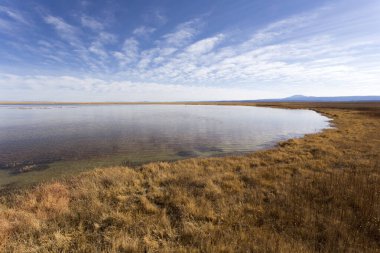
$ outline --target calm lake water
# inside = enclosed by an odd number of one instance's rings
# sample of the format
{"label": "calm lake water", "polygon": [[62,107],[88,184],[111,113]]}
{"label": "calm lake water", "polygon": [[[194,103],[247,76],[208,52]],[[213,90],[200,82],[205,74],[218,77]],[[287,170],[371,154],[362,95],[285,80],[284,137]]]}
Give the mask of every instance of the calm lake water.
{"label": "calm lake water", "polygon": [[269,147],[279,141],[320,131],[329,126],[328,118],[309,110],[290,110],[242,106],[164,105],[0,105],[0,186],[35,182],[45,179],[74,173],[99,166],[114,165],[122,165],[131,166],[150,161],[173,160],[191,157],[222,155],[247,152]]}

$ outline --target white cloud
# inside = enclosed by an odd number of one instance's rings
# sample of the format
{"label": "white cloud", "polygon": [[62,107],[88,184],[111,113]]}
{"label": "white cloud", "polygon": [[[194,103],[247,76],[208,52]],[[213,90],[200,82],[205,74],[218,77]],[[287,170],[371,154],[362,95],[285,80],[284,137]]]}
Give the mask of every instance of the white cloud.
{"label": "white cloud", "polygon": [[[380,39],[374,37],[370,40],[358,38],[354,35],[350,38],[340,38],[328,33],[329,29],[336,29],[334,22],[326,20],[331,8],[321,8],[314,11],[277,21],[256,31],[248,40],[216,48],[217,44],[224,38],[227,42],[230,38],[228,34],[217,35],[201,40],[194,40],[195,35],[199,32],[198,26],[192,21],[179,25],[173,32],[163,36],[161,41],[156,42],[157,47],[146,50],[141,53],[139,62],[136,69],[121,69],[118,74],[122,77],[132,77],[136,79],[171,83],[221,85],[247,87],[262,87],[270,89],[274,87],[284,87],[299,89],[298,93],[309,91],[310,86],[317,85],[325,92],[330,89],[331,84],[337,87],[354,86],[373,87],[366,92],[374,92],[375,88],[380,89],[380,69],[379,61],[372,57],[374,51]],[[325,27],[321,27],[321,20],[327,22]],[[363,94],[360,90],[356,89],[357,94]],[[344,16],[339,18],[344,21]],[[349,13],[345,19],[349,19]],[[173,47],[163,47],[169,45]]]}
{"label": "white cloud", "polygon": [[192,38],[199,32],[198,28],[200,24],[200,20],[199,19],[195,19],[178,25],[173,33],[170,33],[163,36],[163,41],[160,41],[159,44],[164,43],[162,44],[168,45],[174,47],[180,47],[185,45],[189,43]]}
{"label": "white cloud", "polygon": [[108,53],[104,46],[108,44],[111,44],[117,41],[117,39],[115,35],[105,32],[100,32],[98,36],[95,41],[92,42],[90,48],[89,46],[89,51],[103,58],[104,58],[108,57]]}
{"label": "white cloud", "polygon": [[249,42],[251,43],[255,43],[259,44],[265,42],[271,41],[277,37],[287,35],[293,32],[298,29],[304,28],[311,24],[314,20],[318,18],[320,14],[326,8],[322,8],[317,10],[310,13],[305,14],[297,15],[272,23],[256,32]]}
{"label": "white cloud", "polygon": [[62,19],[58,17],[48,15],[44,17],[45,22],[48,24],[52,25],[55,29],[60,37],[68,42],[73,45],[78,44],[78,39],[76,35],[76,31],[75,27],[72,26],[67,23]]}
{"label": "white cloud", "polygon": [[63,41],[67,42],[72,47],[69,47],[60,41],[53,38],[50,43],[53,47],[40,47],[40,51],[45,54],[47,59],[57,62],[67,62],[78,67],[81,71],[86,70],[86,72],[95,74],[102,73],[109,73],[113,67],[109,62],[109,55],[112,54],[107,48],[108,45],[112,45],[118,41],[117,36],[104,30],[97,31],[95,35],[91,35],[86,38],[83,37],[84,32],[80,27],[76,27],[67,23],[66,21],[61,18],[50,15],[44,15],[44,19],[46,23],[51,25],[56,31]]}
{"label": "white cloud", "polygon": [[15,38],[15,40],[19,38],[17,37],[24,31],[30,30],[33,26],[33,21],[28,18],[21,12],[13,8],[8,7],[0,5],[0,35],[2,33]]}
{"label": "white cloud", "polygon": [[101,41],[104,43],[112,43],[117,41],[117,36],[113,34],[105,32],[101,32],[99,36]]}
{"label": "white cloud", "polygon": [[[85,38],[80,27],[74,27],[60,18],[49,15],[45,16],[45,21],[53,27],[64,41],[68,41],[72,47],[55,38],[38,43],[39,51],[13,42],[15,48],[22,48],[31,53],[39,54],[51,61],[67,65],[69,61],[87,75],[98,78],[56,77],[47,76],[41,77],[31,76],[25,77],[25,85],[39,90],[44,86],[55,87],[80,93],[85,91],[104,92],[117,96],[125,92],[141,94],[141,100],[153,100],[154,94],[149,89],[156,91],[157,99],[171,98],[171,92],[179,98],[194,96],[194,100],[202,98],[204,94],[213,97],[212,92],[220,99],[225,99],[229,91],[232,99],[245,99],[254,98],[256,94],[265,95],[269,91],[280,96],[302,93],[306,95],[358,95],[377,94],[380,89],[380,36],[375,32],[380,23],[377,12],[380,8],[362,7],[362,9],[340,11],[342,6],[338,4],[329,8],[323,8],[275,21],[244,36],[236,36],[226,31],[213,34],[203,34],[201,28],[204,21],[196,19],[180,24],[154,41],[148,41],[145,36],[157,29],[147,26],[136,27],[132,36],[123,41],[100,25],[87,20],[82,22],[82,26],[98,31]],[[0,19],[0,28],[9,26]],[[22,77],[16,80],[21,88]],[[167,94],[159,96],[158,91]],[[3,82],[3,87],[10,87]],[[254,93],[260,89],[262,93]]]}
{"label": "white cloud", "polygon": [[[237,88],[207,87],[166,84],[150,82],[110,81],[92,78],[80,78],[69,76],[23,76],[0,74],[0,90],[8,88],[7,97],[0,96],[0,100],[20,100],[19,95],[23,96],[23,100],[66,101],[75,101],[76,98],[82,101],[168,101],[211,100],[224,100],[233,98],[240,99],[250,99],[254,97],[268,96],[268,93],[262,92],[251,92],[245,89]],[[72,94],[69,98],[63,99],[61,93]],[[29,94],[40,94],[37,96],[25,96],[25,90]],[[11,93],[15,97],[9,97]]]}
{"label": "white cloud", "polygon": [[83,15],[82,17],[81,15],[81,22],[82,26],[89,28],[95,31],[103,30],[104,26],[102,23],[91,17]]}
{"label": "white cloud", "polygon": [[131,37],[131,38],[126,39],[123,44],[121,51],[117,51],[113,52],[113,56],[119,61],[120,66],[124,67],[125,66],[137,60],[138,55],[139,51],[139,44],[137,40],[135,38]]}
{"label": "white cloud", "polygon": [[152,33],[156,31],[156,28],[145,26],[140,26],[136,28],[133,32],[134,35],[139,36],[147,36]]}
{"label": "white cloud", "polygon": [[159,65],[169,60],[170,60],[173,55],[185,46],[191,42],[195,35],[199,32],[200,20],[194,19],[176,26],[173,32],[163,35],[160,40],[155,41],[155,47],[140,51],[138,47],[139,43],[136,38],[129,38],[124,42],[122,50],[113,53],[114,57],[118,60],[121,67],[130,66],[130,63],[137,62],[134,69],[129,68],[133,73],[129,73],[130,76],[138,73],[138,69],[142,71],[148,71],[150,64]]}
{"label": "white cloud", "polygon": [[204,54],[209,52],[214,49],[215,46],[223,39],[223,35],[221,34],[208,38],[198,41],[191,45],[186,49],[186,51],[192,54]]}
{"label": "white cloud", "polygon": [[95,54],[96,54],[101,57],[105,57],[104,58],[108,56],[107,52],[104,49],[99,43],[92,43],[90,47],[89,46],[89,51]]}
{"label": "white cloud", "polygon": [[168,20],[168,19],[160,9],[153,9],[155,10],[151,10],[144,14],[143,15],[142,17],[146,23],[148,23],[160,26],[166,24]]}
{"label": "white cloud", "polygon": [[24,24],[29,24],[22,14],[18,11],[4,6],[0,6],[0,13],[4,13],[9,17],[14,20]]}
{"label": "white cloud", "polygon": [[138,50],[138,44],[139,44],[137,40],[133,38],[129,38],[124,41],[123,48],[122,48],[125,53],[128,54],[136,54]]}

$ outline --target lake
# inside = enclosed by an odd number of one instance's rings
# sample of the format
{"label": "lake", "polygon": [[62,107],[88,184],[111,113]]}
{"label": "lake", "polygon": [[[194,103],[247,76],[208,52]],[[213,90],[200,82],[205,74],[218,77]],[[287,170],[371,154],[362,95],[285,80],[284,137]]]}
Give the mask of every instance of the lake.
{"label": "lake", "polygon": [[96,167],[109,166],[132,166],[152,161],[165,161],[182,159],[192,157],[203,157],[245,153],[270,147],[283,140],[317,132],[329,127],[329,119],[311,110],[295,110],[242,106],[188,105],[0,105],[0,186],[8,186],[38,182],[46,179],[73,174]]}

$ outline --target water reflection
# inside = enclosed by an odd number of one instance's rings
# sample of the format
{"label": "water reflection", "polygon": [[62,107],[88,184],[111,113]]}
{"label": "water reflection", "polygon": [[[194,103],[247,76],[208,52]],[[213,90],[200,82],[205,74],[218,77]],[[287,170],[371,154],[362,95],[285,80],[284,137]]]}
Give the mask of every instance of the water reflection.
{"label": "water reflection", "polygon": [[2,169],[14,174],[19,172],[36,171],[51,168],[52,163],[105,158],[113,162],[109,157],[115,157],[124,164],[151,161],[159,159],[168,160],[188,157],[216,155],[230,153],[252,151],[272,144],[277,141],[319,131],[329,126],[327,118],[308,110],[292,110],[238,106],[204,106],[182,105],[112,105],[48,106],[34,105],[30,106],[4,105],[0,107],[0,165]]}

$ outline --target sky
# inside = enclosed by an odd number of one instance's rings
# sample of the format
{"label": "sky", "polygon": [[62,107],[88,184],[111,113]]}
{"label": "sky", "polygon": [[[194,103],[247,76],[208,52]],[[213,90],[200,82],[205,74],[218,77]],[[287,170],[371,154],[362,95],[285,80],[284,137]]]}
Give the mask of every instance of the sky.
{"label": "sky", "polygon": [[165,0],[159,1],[134,0],[102,0],[28,0],[0,0],[0,101],[161,101],[238,100],[285,97],[297,94],[312,96],[335,96],[380,95],[380,0],[375,0],[314,0],[265,0]]}

